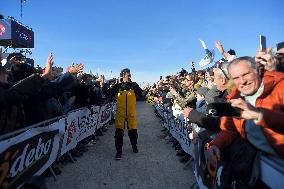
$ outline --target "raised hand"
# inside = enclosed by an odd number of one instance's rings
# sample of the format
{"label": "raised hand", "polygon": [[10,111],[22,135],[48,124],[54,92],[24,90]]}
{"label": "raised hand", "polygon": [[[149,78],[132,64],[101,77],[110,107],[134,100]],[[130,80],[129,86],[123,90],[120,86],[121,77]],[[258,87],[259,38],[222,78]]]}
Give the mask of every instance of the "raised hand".
{"label": "raised hand", "polygon": [[223,47],[220,41],[215,41],[215,45],[219,52],[223,55],[225,52]]}
{"label": "raised hand", "polygon": [[50,74],[52,70],[53,60],[53,55],[51,52],[48,56],[46,63],[46,65],[44,71],[44,72],[41,76],[41,77],[45,77]]}
{"label": "raised hand", "polygon": [[78,64],[75,66],[77,73],[82,73],[84,68],[84,66],[81,62],[80,64]]}
{"label": "raised hand", "polygon": [[74,62],[72,65],[67,68],[67,72],[73,74],[82,74],[83,72],[84,66],[81,62],[80,64],[76,64],[75,66]]}
{"label": "raised hand", "polygon": [[265,50],[267,51],[264,51],[258,50],[256,53],[255,59],[256,63],[260,64],[258,65],[263,65],[265,70],[270,71],[271,71],[275,70],[278,63],[277,59],[272,55],[272,49],[271,47],[267,49]]}
{"label": "raised hand", "polygon": [[236,99],[234,99],[230,100],[232,106],[237,108],[241,109],[241,118],[248,120],[258,120],[258,119],[260,116],[261,112],[255,107],[251,105],[251,104],[240,98]]}

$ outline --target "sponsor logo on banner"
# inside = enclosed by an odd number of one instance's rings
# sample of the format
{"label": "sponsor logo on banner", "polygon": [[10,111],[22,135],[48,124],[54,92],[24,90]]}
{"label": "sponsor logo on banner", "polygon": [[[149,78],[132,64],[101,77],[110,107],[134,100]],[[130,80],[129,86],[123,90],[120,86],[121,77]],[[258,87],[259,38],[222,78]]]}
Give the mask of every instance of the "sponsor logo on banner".
{"label": "sponsor logo on banner", "polygon": [[61,155],[65,154],[65,153],[74,148],[75,148],[78,142],[89,136],[95,132],[97,128],[100,110],[100,106],[93,106],[89,109],[87,108],[83,108],[79,110],[68,113],[67,118],[67,129],[64,135],[63,142],[62,141]]}
{"label": "sponsor logo on banner", "polygon": [[112,104],[108,103],[110,104],[106,104],[106,105],[101,107],[100,116],[99,127],[101,127],[107,123],[107,122],[111,120],[111,114],[112,108]]}
{"label": "sponsor logo on banner", "polygon": [[[196,132],[196,137],[192,142],[189,138],[188,134],[191,129],[188,127],[187,120],[182,116],[180,116],[180,111],[175,109],[173,109],[173,114],[175,118],[173,120],[171,115],[170,117],[167,121],[168,126],[165,127],[169,128],[169,130],[172,136],[178,141],[182,148],[186,153],[191,155],[194,159],[194,174],[196,178],[198,185],[198,187],[202,189],[215,188],[220,188],[220,180],[222,168],[218,162],[216,169],[217,168],[216,172],[213,171],[215,175],[212,175],[208,170],[207,162],[203,162],[206,160],[202,155],[204,152],[204,141],[203,141],[199,138],[197,133]],[[159,108],[156,104],[155,108],[157,109]],[[165,118],[167,118],[167,114],[164,114]]]}
{"label": "sponsor logo on banner", "polygon": [[192,146],[188,136],[188,127],[186,123],[186,120],[181,113],[180,110],[177,110],[173,109],[173,114],[175,117],[175,119],[169,119],[168,124],[169,125],[165,127],[168,127],[171,134],[180,144],[183,150],[187,153],[191,155],[193,155],[193,146]]}
{"label": "sponsor logo on banner", "polygon": [[79,135],[78,133],[77,140],[78,142],[94,133],[96,131],[98,123],[100,108],[99,106],[94,106],[90,109],[88,109],[86,108],[81,111],[81,114],[79,114],[78,121]]}
{"label": "sponsor logo on banner", "polygon": [[69,144],[73,141],[73,138],[75,138],[76,130],[77,132],[76,124],[76,120],[74,120],[76,119],[72,120],[67,130],[67,140],[66,144],[68,145]]}
{"label": "sponsor logo on banner", "polygon": [[68,113],[66,118],[67,126],[66,131],[64,134],[61,150],[61,155],[65,154],[67,152],[72,149],[76,147],[77,143],[78,129],[79,131],[78,122],[78,118],[80,114],[80,110],[76,110],[78,111],[75,111]]}
{"label": "sponsor logo on banner", "polygon": [[64,124],[64,119],[63,119],[54,123],[49,126],[34,128],[14,137],[0,142],[0,188],[16,188],[29,179],[34,175],[40,175],[55,161],[59,147],[59,128],[60,124]]}

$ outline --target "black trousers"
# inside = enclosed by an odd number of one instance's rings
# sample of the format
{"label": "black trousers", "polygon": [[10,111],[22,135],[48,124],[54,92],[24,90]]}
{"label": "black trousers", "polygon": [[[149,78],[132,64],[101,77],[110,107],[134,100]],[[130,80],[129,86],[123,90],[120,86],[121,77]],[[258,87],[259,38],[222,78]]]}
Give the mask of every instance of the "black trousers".
{"label": "black trousers", "polygon": [[[124,133],[124,129],[119,129],[117,128],[115,132],[115,137],[114,135],[115,141],[115,146],[118,153],[122,153],[123,139]],[[138,129],[130,129],[132,130],[128,130],[128,134],[132,147],[132,148],[136,148],[138,135],[137,130]]]}

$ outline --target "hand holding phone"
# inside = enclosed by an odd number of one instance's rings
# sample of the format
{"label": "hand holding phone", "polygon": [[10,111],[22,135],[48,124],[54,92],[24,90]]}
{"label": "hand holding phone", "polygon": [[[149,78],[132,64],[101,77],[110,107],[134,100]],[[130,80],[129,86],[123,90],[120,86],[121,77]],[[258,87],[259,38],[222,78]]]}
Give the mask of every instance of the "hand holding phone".
{"label": "hand holding phone", "polygon": [[260,42],[260,51],[265,52],[267,47],[266,46],[266,37],[262,35],[261,34],[259,38]]}
{"label": "hand holding phone", "polygon": [[[266,62],[263,58],[262,56],[266,54],[266,37],[262,35],[260,35],[259,38],[259,51],[261,52],[257,53],[261,56],[258,56],[258,58],[261,60],[257,62],[261,63],[259,64],[258,65],[258,71],[260,74],[262,78],[265,68],[264,70],[265,66],[265,63],[262,62]],[[257,56],[255,57],[257,58]]]}
{"label": "hand holding phone", "polygon": [[233,107],[232,108],[231,103],[225,102],[221,102],[216,103],[212,103],[208,104],[207,109],[209,113],[209,115],[216,116],[221,116],[236,117],[240,117],[241,113],[240,115],[241,110],[238,108]]}
{"label": "hand holding phone", "polygon": [[260,36],[259,38],[260,42],[259,47],[259,51],[257,51],[255,58],[255,60],[258,66],[258,72],[259,72],[261,76],[263,76],[264,70],[271,71],[275,70],[276,68],[277,62],[273,55],[272,54],[272,48],[267,48],[266,43],[266,37],[261,35]]}
{"label": "hand holding phone", "polygon": [[262,114],[260,109],[259,109],[248,102],[241,98],[236,98],[238,99],[231,99],[230,102],[232,107],[237,108],[241,110],[241,114],[240,117],[247,120],[258,120],[262,117],[261,114]]}

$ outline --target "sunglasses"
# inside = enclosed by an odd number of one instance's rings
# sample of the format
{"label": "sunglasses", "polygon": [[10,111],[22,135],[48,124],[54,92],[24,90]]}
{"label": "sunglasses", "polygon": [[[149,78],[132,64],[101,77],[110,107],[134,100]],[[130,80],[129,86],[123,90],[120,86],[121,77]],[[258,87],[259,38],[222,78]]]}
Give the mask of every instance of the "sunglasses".
{"label": "sunglasses", "polygon": [[220,64],[216,67],[219,68],[222,72],[228,81],[230,79],[223,69],[222,68],[223,63]]}

